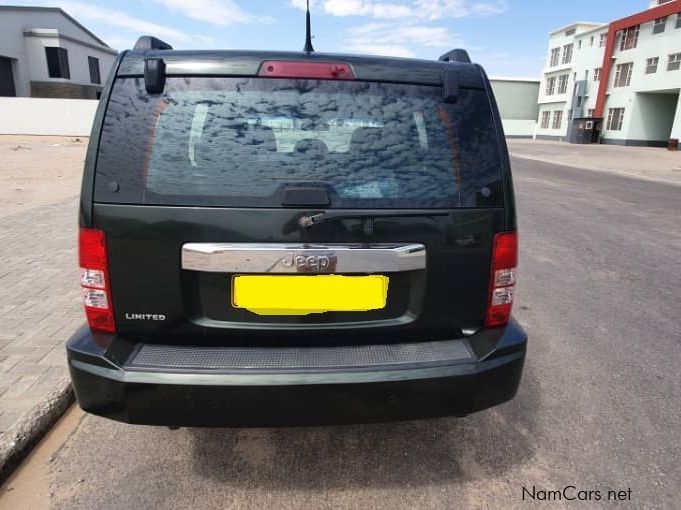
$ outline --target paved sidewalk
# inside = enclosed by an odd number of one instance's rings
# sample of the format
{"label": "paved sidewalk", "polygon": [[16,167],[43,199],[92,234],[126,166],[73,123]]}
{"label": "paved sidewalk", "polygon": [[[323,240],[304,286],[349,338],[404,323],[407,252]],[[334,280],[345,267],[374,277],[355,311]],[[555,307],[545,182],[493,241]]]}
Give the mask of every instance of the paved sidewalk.
{"label": "paved sidewalk", "polygon": [[663,148],[633,147],[594,144],[584,145],[539,140],[511,139],[508,143],[510,153],[516,157],[567,166],[606,172],[659,182],[681,185],[681,151],[669,151]]}
{"label": "paved sidewalk", "polygon": [[77,262],[77,194],[87,140],[28,137],[0,137],[0,181],[4,187],[0,214],[0,471],[7,460],[31,440],[32,429],[51,425],[45,415],[59,414],[69,390],[64,345],[64,341],[84,320],[81,303]]}
{"label": "paved sidewalk", "polygon": [[4,218],[0,226],[0,258],[2,265],[0,272],[0,404],[0,434],[50,392],[66,371],[64,340],[84,320],[80,304],[80,293],[76,258],[77,210],[75,198],[64,202],[43,206],[27,212]]}

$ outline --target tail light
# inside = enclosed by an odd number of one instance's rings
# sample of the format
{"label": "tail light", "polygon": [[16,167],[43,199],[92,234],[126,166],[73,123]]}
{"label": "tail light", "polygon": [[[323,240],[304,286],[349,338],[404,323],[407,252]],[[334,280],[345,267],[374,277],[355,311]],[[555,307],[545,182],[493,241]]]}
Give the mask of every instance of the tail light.
{"label": "tail light", "polygon": [[108,261],[105,236],[104,232],[97,229],[81,228],[79,234],[79,260],[81,271],[81,283],[84,306],[88,324],[92,330],[112,333],[116,330],[112,306],[108,268]]}
{"label": "tail light", "polygon": [[517,232],[497,233],[494,238],[492,257],[492,263],[488,304],[485,321],[485,327],[493,327],[505,325],[510,319],[515,289],[517,258]]}

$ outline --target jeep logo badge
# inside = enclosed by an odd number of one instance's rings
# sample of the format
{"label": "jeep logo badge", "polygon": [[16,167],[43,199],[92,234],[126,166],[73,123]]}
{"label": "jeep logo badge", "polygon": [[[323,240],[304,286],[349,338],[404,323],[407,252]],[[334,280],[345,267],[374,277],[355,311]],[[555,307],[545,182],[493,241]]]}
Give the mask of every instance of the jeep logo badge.
{"label": "jeep logo badge", "polygon": [[333,255],[306,255],[302,253],[291,252],[284,256],[281,260],[282,265],[288,268],[295,268],[297,272],[330,272],[334,270],[335,266],[335,261]]}

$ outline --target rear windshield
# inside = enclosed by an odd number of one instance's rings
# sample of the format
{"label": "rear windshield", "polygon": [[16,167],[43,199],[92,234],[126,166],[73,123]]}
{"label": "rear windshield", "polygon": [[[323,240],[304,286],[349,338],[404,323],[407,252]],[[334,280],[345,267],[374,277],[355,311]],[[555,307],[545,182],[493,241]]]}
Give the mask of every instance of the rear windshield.
{"label": "rear windshield", "polygon": [[254,207],[280,207],[286,189],[304,187],[325,188],[332,208],[442,208],[499,206],[501,172],[500,154],[490,108],[485,91],[462,89],[455,104],[443,103],[441,87],[370,82],[240,78],[168,77],[163,95],[148,95],[142,78],[116,79],[103,124],[95,183],[95,199],[100,202],[171,205],[204,205]]}

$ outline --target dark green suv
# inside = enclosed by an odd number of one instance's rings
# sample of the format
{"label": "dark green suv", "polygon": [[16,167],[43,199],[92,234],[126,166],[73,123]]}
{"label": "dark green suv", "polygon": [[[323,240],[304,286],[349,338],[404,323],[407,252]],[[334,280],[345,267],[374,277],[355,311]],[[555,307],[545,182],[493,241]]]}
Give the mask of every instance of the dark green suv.
{"label": "dark green suv", "polygon": [[134,49],[120,54],[102,96],[89,143],[80,202],[80,262],[87,323],[67,342],[68,362],[78,402],[88,412],[131,423],[175,426],[256,426],[358,422],[466,414],[508,401],[517,391],[525,355],[526,335],[511,317],[517,258],[516,220],[510,166],[501,123],[487,76],[458,49],[434,61],[328,54],[231,51],[175,51],[158,39],[143,37]]}

